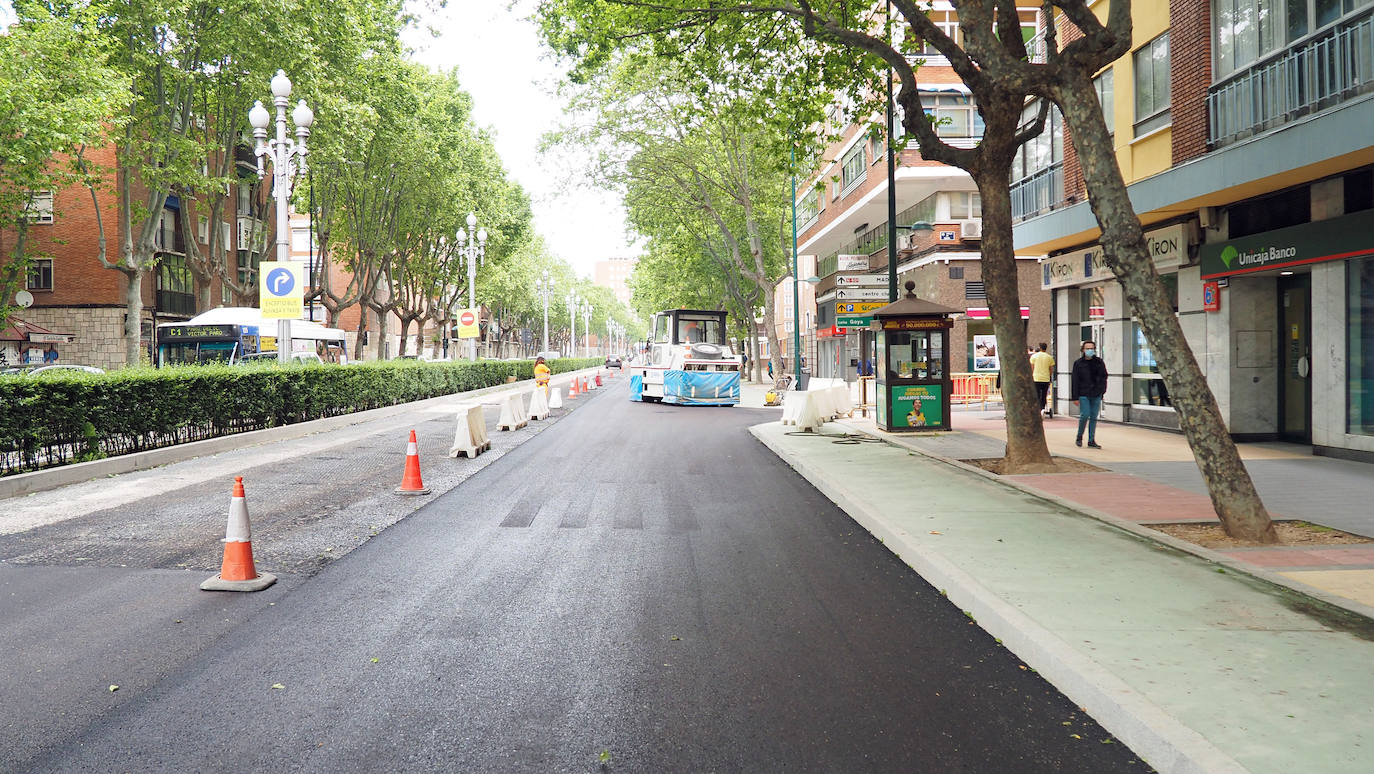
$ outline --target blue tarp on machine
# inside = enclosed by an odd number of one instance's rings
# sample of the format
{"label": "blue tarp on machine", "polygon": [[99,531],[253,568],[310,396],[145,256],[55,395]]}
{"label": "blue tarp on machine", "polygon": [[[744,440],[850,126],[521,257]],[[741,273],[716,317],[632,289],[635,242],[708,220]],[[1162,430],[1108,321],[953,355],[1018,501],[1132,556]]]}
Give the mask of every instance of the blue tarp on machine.
{"label": "blue tarp on machine", "polygon": [[732,406],[738,404],[740,397],[740,376],[738,372],[698,371],[668,370],[665,375],[662,400],[666,403],[682,405],[719,405]]}
{"label": "blue tarp on machine", "polygon": [[642,401],[643,383],[643,378],[641,374],[636,373],[631,375],[630,380],[630,400],[635,401]]}

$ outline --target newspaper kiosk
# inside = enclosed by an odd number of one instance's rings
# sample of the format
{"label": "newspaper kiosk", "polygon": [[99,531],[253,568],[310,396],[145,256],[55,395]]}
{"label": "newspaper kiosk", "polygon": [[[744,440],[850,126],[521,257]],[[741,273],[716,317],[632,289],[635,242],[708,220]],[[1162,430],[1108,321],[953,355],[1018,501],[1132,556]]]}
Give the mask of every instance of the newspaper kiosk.
{"label": "newspaper kiosk", "polygon": [[914,282],[907,281],[905,297],[873,312],[872,330],[876,333],[876,419],[879,429],[888,432],[912,432],[926,430],[950,430],[950,401],[952,386],[948,364],[951,315],[962,312],[915,297]]}

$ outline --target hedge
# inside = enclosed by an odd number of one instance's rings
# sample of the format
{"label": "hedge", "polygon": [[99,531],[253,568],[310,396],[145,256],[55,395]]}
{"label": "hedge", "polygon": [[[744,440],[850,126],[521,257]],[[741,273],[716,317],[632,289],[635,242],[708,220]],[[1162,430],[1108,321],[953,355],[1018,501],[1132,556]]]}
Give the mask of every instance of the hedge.
{"label": "hedge", "polygon": [[[36,377],[0,376],[0,476],[338,415],[500,385],[513,376],[520,380],[533,378],[533,361],[426,362],[405,360],[362,363],[353,365],[282,366],[272,363],[245,365],[209,365],[127,369],[100,375],[75,372]],[[547,362],[554,374],[599,365],[601,360],[564,358]]]}

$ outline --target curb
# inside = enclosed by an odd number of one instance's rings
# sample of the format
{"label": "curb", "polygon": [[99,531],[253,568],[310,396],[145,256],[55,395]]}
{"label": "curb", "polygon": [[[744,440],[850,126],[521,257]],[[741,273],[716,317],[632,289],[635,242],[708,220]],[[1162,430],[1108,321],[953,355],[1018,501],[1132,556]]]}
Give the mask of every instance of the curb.
{"label": "curb", "polygon": [[1287,578],[1273,571],[1246,563],[1208,548],[1188,542],[1159,531],[1035,488],[1016,480],[937,454],[881,436],[874,436],[865,431],[842,422],[837,422],[851,431],[874,437],[887,444],[960,469],[1017,490],[1025,494],[1099,521],[1144,540],[1158,543],[1218,565],[1232,571],[1310,598],[1316,601],[1374,621],[1374,607]]}
{"label": "curb", "polygon": [[[758,426],[750,427],[751,434],[855,520],[933,586],[945,592],[949,600],[972,614],[980,627],[1003,642],[1007,648],[1032,667],[1162,774],[1245,774],[1247,770],[1192,729],[1185,726],[1105,669],[996,595],[944,557],[917,544],[907,532],[890,527],[879,514],[847,491],[840,481],[822,469],[807,468],[784,449],[759,433]],[[959,462],[958,467],[972,468]]]}
{"label": "curb", "polygon": [[[481,397],[502,392],[513,388],[533,387],[534,381],[530,379],[509,384],[505,383],[468,392],[452,394],[358,412],[212,438],[86,462],[76,463],[0,478],[0,500],[57,488],[94,479],[139,471],[261,444],[292,439],[384,418],[458,399]],[[572,371],[559,375],[578,374],[582,371]]]}

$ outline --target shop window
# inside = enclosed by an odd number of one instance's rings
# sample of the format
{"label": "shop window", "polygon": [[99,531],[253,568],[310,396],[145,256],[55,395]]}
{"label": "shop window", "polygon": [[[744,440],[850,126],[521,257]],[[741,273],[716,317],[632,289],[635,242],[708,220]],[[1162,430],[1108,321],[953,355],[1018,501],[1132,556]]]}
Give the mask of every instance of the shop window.
{"label": "shop window", "polygon": [[1374,259],[1363,258],[1347,262],[1348,305],[1347,310],[1347,399],[1348,413],[1347,432],[1355,435],[1374,436]]}
{"label": "shop window", "polygon": [[[1156,358],[1152,346],[1145,336],[1138,322],[1133,324],[1132,359],[1132,403],[1139,405],[1146,405],[1168,407],[1172,406],[1168,390],[1160,376]],[[1173,310],[1177,315],[1178,307],[1178,278],[1176,272],[1159,276],[1165,286],[1166,292],[1172,302]]]}

